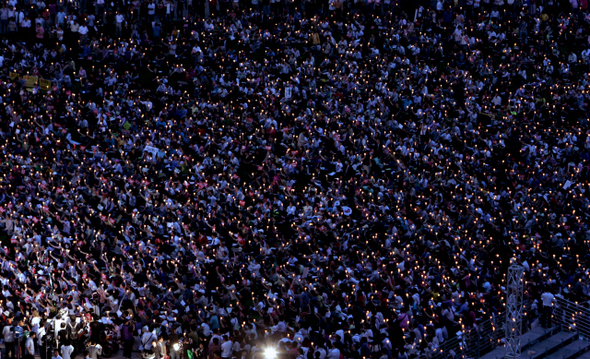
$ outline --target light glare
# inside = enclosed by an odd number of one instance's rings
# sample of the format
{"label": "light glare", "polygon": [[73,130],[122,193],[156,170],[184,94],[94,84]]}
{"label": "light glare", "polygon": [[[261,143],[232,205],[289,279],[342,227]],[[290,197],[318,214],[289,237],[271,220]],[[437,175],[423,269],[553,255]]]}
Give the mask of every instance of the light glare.
{"label": "light glare", "polygon": [[276,359],[277,355],[277,352],[275,348],[269,347],[264,350],[264,359]]}

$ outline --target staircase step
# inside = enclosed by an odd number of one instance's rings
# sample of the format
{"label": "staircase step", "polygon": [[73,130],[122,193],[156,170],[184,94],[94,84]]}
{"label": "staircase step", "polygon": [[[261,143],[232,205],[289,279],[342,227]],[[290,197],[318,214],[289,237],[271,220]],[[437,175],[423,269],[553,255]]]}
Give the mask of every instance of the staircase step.
{"label": "staircase step", "polygon": [[557,327],[553,327],[548,329],[543,328],[539,326],[531,330],[521,336],[521,342],[522,352],[529,348],[540,341],[553,335],[558,329]]}
{"label": "staircase step", "polygon": [[577,359],[590,359],[590,351],[587,351],[587,352],[579,356]]}
{"label": "staircase step", "polygon": [[500,346],[488,353],[481,357],[480,359],[499,359],[504,358],[505,354],[505,348],[504,346]]}
{"label": "staircase step", "polygon": [[521,353],[527,356],[531,359],[535,359],[542,358],[551,353],[559,349],[562,345],[566,345],[570,343],[577,335],[576,333],[564,332],[560,332],[534,345]]}
{"label": "staircase step", "polygon": [[549,355],[545,358],[550,359],[567,359],[574,358],[584,353],[590,349],[590,342],[583,340],[576,340],[568,345],[552,354]]}
{"label": "staircase step", "polygon": [[[522,353],[526,353],[526,350],[532,346],[545,338],[549,337],[555,333],[558,328],[554,327],[549,329],[545,329],[539,326],[527,332],[521,336],[521,341]],[[504,358],[505,354],[505,346],[501,346],[488,353],[481,357],[481,359],[497,359]]]}

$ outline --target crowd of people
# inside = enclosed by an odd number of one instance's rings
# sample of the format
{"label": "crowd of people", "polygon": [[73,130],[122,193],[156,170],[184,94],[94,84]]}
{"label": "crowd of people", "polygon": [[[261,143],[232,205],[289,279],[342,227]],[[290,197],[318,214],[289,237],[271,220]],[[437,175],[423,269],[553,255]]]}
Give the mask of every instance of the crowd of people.
{"label": "crowd of people", "polygon": [[[67,359],[80,355],[95,359],[122,344],[123,357],[257,359],[266,348],[296,359],[399,359],[432,357],[457,333],[503,313],[507,265],[519,262],[526,270],[525,299],[529,304],[527,327],[534,326],[543,311],[540,302],[552,304],[553,294],[587,303],[590,269],[588,100],[590,96],[590,15],[587,1],[487,0],[426,1],[386,0],[132,0],[10,0],[0,8],[0,144],[1,304],[6,359],[32,357]],[[50,86],[28,82],[30,78],[46,79]]]}

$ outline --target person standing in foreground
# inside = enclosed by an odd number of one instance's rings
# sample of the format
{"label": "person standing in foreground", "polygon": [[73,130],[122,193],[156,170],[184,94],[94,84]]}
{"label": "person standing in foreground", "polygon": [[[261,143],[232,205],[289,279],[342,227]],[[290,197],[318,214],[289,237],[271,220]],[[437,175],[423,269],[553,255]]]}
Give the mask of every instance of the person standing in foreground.
{"label": "person standing in foreground", "polygon": [[96,343],[90,343],[90,344],[87,348],[87,356],[92,359],[98,359],[102,354],[102,346]]}
{"label": "person standing in foreground", "polygon": [[63,359],[71,359],[71,356],[74,351],[74,348],[70,341],[71,340],[66,340],[62,346],[60,351]]}
{"label": "person standing in foreground", "polygon": [[5,354],[7,359],[11,359],[15,358],[15,340],[14,327],[12,324],[12,318],[7,319],[7,324],[4,328],[2,333],[4,338],[5,350]]}
{"label": "person standing in foreground", "polygon": [[541,320],[541,324],[543,328],[551,328],[551,319],[553,311],[553,308],[555,297],[550,291],[550,288],[548,288],[541,294],[541,299],[543,304],[543,308]]}
{"label": "person standing in foreground", "polygon": [[130,359],[132,355],[132,351],[134,343],[133,330],[130,319],[126,319],[125,323],[121,330],[121,338],[123,342],[123,357],[126,359]]}
{"label": "person standing in foreground", "polygon": [[223,342],[221,345],[221,358],[224,359],[230,359],[232,355],[232,348],[233,344],[231,340],[230,341],[228,335],[223,335]]}
{"label": "person standing in foreground", "polygon": [[31,332],[25,343],[25,352],[24,359],[34,359],[35,353],[35,344],[36,334],[35,332]]}

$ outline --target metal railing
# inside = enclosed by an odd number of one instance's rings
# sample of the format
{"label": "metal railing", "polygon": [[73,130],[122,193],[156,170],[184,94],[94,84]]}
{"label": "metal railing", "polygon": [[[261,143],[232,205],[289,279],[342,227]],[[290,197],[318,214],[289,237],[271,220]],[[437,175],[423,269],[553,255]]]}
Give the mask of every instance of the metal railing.
{"label": "metal railing", "polygon": [[[463,329],[460,335],[449,339],[442,343],[438,349],[431,357],[431,359],[438,359],[479,358],[499,347],[504,346],[506,317],[506,312],[502,311],[494,314],[489,314],[488,319],[477,321],[477,326],[469,329]],[[526,333],[530,328],[530,303],[525,302],[523,312],[523,330],[522,334]]]}
{"label": "metal railing", "polygon": [[587,305],[582,305],[576,302],[573,302],[560,297],[556,297],[555,306],[552,317],[553,323],[565,331],[575,332],[579,334],[580,339],[590,340],[590,309]]}
{"label": "metal railing", "polygon": [[[431,357],[431,359],[447,359],[470,358],[478,358],[482,356],[496,348],[504,345],[502,339],[505,339],[505,326],[506,316],[505,312],[499,312],[485,320],[478,322],[476,327],[462,330],[460,335],[457,335],[443,342]],[[590,303],[581,304],[567,300],[561,297],[556,297],[555,306],[552,317],[553,324],[562,330],[572,332],[578,333],[580,339],[590,341]],[[523,335],[529,327],[527,304],[525,303],[523,323]]]}
{"label": "metal railing", "polygon": [[463,328],[461,334],[444,341],[437,350],[431,357],[431,359],[472,358],[476,358],[480,357],[499,346],[503,345],[502,340],[505,337],[504,328],[506,317],[504,312],[491,315],[488,319],[476,323],[476,326],[468,329]]}

